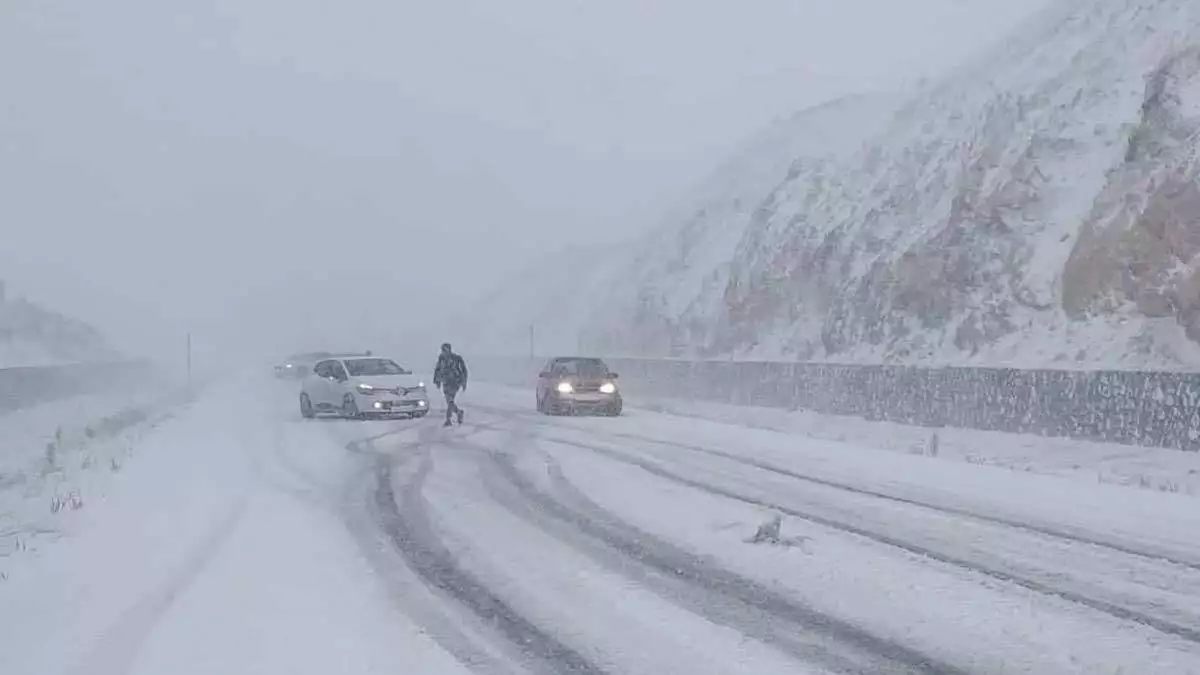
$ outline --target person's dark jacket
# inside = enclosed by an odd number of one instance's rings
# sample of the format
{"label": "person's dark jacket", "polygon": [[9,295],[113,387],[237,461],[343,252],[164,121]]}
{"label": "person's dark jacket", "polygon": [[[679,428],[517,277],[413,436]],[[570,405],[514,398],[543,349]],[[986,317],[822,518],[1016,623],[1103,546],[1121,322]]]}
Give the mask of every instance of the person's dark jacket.
{"label": "person's dark jacket", "polygon": [[434,387],[442,387],[456,390],[465,388],[468,380],[468,370],[464,360],[460,355],[453,353],[444,353],[439,356],[434,372]]}

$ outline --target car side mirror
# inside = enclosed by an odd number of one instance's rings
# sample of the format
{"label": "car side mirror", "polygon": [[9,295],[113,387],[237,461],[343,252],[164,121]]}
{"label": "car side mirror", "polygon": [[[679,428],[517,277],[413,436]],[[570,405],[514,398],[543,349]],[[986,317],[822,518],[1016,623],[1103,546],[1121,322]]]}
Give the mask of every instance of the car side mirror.
{"label": "car side mirror", "polygon": [[610,378],[615,380],[619,378],[619,374],[614,372],[615,373],[610,373],[609,376]]}
{"label": "car side mirror", "polygon": [[548,371],[543,371],[538,374],[539,378],[547,378],[551,377],[552,373]]}

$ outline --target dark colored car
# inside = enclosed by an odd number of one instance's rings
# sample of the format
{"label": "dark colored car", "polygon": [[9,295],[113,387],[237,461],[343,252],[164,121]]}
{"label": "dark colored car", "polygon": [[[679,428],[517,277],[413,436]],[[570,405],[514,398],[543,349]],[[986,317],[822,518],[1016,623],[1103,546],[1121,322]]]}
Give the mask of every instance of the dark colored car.
{"label": "dark colored car", "polygon": [[282,363],[275,366],[275,374],[277,378],[282,378],[299,380],[303,378],[317,361],[328,358],[332,355],[328,352],[310,352],[291,355]]}
{"label": "dark colored car", "polygon": [[621,415],[623,403],[617,384],[618,375],[610,370],[602,359],[591,357],[557,357],[549,360],[543,367],[539,375],[536,398],[538,411],[547,414],[597,413],[612,416]]}

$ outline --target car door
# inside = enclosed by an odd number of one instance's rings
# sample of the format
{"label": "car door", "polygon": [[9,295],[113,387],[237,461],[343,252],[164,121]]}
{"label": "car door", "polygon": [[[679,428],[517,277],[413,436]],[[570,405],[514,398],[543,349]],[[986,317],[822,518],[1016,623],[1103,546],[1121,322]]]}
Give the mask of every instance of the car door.
{"label": "car door", "polygon": [[330,371],[329,388],[330,396],[329,403],[335,406],[341,405],[345,395],[349,390],[349,377],[343,364],[339,361],[331,361],[329,367]]}
{"label": "car door", "polygon": [[537,395],[540,400],[544,400],[551,386],[551,381],[552,377],[551,372],[555,363],[555,359],[549,359],[542,367],[539,373],[537,387]]}
{"label": "car door", "polygon": [[309,379],[308,387],[310,399],[314,405],[322,406],[330,404],[330,389],[332,372],[331,367],[332,361],[320,361],[313,367],[313,371]]}

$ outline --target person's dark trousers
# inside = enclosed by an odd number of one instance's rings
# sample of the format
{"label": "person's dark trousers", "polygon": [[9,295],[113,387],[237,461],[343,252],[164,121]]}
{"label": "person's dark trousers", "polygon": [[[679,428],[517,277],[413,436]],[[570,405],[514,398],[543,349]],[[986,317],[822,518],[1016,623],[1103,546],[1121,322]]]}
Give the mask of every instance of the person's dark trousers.
{"label": "person's dark trousers", "polygon": [[453,415],[457,414],[461,416],[462,411],[458,406],[456,402],[456,397],[460,387],[447,385],[443,385],[443,392],[446,402],[446,409],[445,422],[450,423]]}

